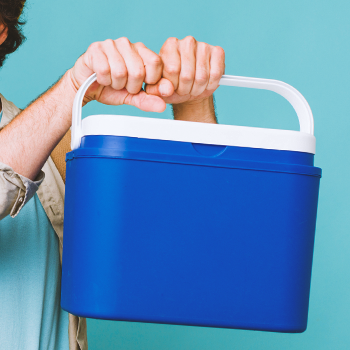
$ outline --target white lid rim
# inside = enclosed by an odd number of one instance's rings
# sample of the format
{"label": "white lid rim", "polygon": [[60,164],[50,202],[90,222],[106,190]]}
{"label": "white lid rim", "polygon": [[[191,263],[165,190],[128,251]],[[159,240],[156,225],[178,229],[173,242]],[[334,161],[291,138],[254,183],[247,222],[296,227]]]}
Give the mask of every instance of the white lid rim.
{"label": "white lid rim", "polygon": [[127,116],[121,115],[92,115],[83,119],[82,124],[82,136],[93,135],[108,135],[134,137],[148,139],[154,139],[215,145],[244,147],[276,150],[293,151],[315,154],[316,139],[313,135],[299,131],[239,126],[194,122],[152,118]]}

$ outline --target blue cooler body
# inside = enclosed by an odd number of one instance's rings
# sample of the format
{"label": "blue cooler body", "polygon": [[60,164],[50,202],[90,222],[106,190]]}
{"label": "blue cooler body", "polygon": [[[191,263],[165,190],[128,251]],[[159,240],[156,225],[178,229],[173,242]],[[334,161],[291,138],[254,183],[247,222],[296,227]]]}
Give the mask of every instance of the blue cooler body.
{"label": "blue cooler body", "polygon": [[[80,136],[79,146],[67,155],[61,307],[74,315],[103,319],[287,332],[303,332],[307,325],[308,308],[318,195],[321,170],[313,165],[314,153],[304,151],[227,145],[225,140],[217,144],[161,139],[154,137],[141,137],[148,119],[153,131],[155,123],[179,125],[181,130],[198,127],[209,131],[211,136],[227,131],[229,138],[231,127],[238,140],[242,133],[253,132],[252,139],[263,129],[223,126],[173,121],[157,121],[146,118],[129,117],[129,129],[141,130],[136,136],[113,134],[113,126],[109,126],[110,135],[101,134],[100,125],[111,120],[127,120],[117,116],[94,116],[86,118],[86,127]],[[263,136],[262,146],[274,135],[283,142],[299,142],[300,132],[272,130]],[[314,148],[314,139],[305,134],[305,150]]]}

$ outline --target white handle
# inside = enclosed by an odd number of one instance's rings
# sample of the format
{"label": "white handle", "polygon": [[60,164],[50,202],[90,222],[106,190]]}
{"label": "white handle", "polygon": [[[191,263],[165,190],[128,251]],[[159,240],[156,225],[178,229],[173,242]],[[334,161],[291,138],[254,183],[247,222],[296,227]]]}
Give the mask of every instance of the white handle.
{"label": "white handle", "polygon": [[72,116],[71,144],[71,149],[74,150],[80,147],[82,135],[82,105],[83,99],[87,90],[93,82],[95,82],[97,79],[96,73],[94,73],[81,85],[75,97],[73,105]]}
{"label": "white handle", "polygon": [[254,78],[235,76],[227,75],[223,75],[221,79],[219,84],[222,85],[251,88],[269,90],[275,92],[283,97],[290,102],[297,114],[299,120],[300,130],[301,132],[308,133],[312,135],[314,134],[314,122],[312,112],[309,105],[306,100],[300,92],[290,85],[281,81],[268,79]]}
{"label": "white handle", "polygon": [[[314,125],[312,112],[307,102],[300,92],[288,84],[281,81],[275,80],[255,78],[244,77],[227,75],[223,75],[219,84],[222,85],[251,88],[269,90],[278,93],[290,102],[298,116],[300,127],[300,131],[306,133],[313,135],[314,131]],[[87,90],[92,83],[96,81],[96,74],[94,73],[82,84],[78,91],[74,100],[72,115],[72,131],[71,148],[74,150],[80,147],[82,135],[82,120],[81,116],[83,99]]]}

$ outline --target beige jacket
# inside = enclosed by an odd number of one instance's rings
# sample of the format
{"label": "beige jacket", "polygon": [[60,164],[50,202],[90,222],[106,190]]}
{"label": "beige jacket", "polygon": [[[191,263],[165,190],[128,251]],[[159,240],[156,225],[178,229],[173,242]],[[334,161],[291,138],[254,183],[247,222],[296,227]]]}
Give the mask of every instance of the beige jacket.
{"label": "beige jacket", "polygon": [[[12,168],[0,162],[0,219],[8,215],[15,217],[36,192],[47,215],[59,239],[60,245],[60,258],[62,262],[63,230],[64,198],[64,182],[50,156],[49,157],[37,178],[32,181],[14,172]],[[87,336],[86,319],[69,314],[69,350],[87,350]],[[13,103],[8,101],[0,94],[2,105],[3,114],[0,125],[0,129],[10,122],[20,111]]]}

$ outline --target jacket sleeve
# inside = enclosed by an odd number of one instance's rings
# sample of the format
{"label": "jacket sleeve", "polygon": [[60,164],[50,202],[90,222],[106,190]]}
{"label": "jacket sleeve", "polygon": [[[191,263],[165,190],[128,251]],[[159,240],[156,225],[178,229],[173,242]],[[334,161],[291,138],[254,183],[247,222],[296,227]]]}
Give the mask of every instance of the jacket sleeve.
{"label": "jacket sleeve", "polygon": [[9,166],[0,162],[0,220],[9,215],[13,218],[18,214],[23,207],[33,196],[38,189],[43,180],[44,180],[45,174],[41,171],[35,180],[33,181],[25,177],[14,172],[12,168]]}

